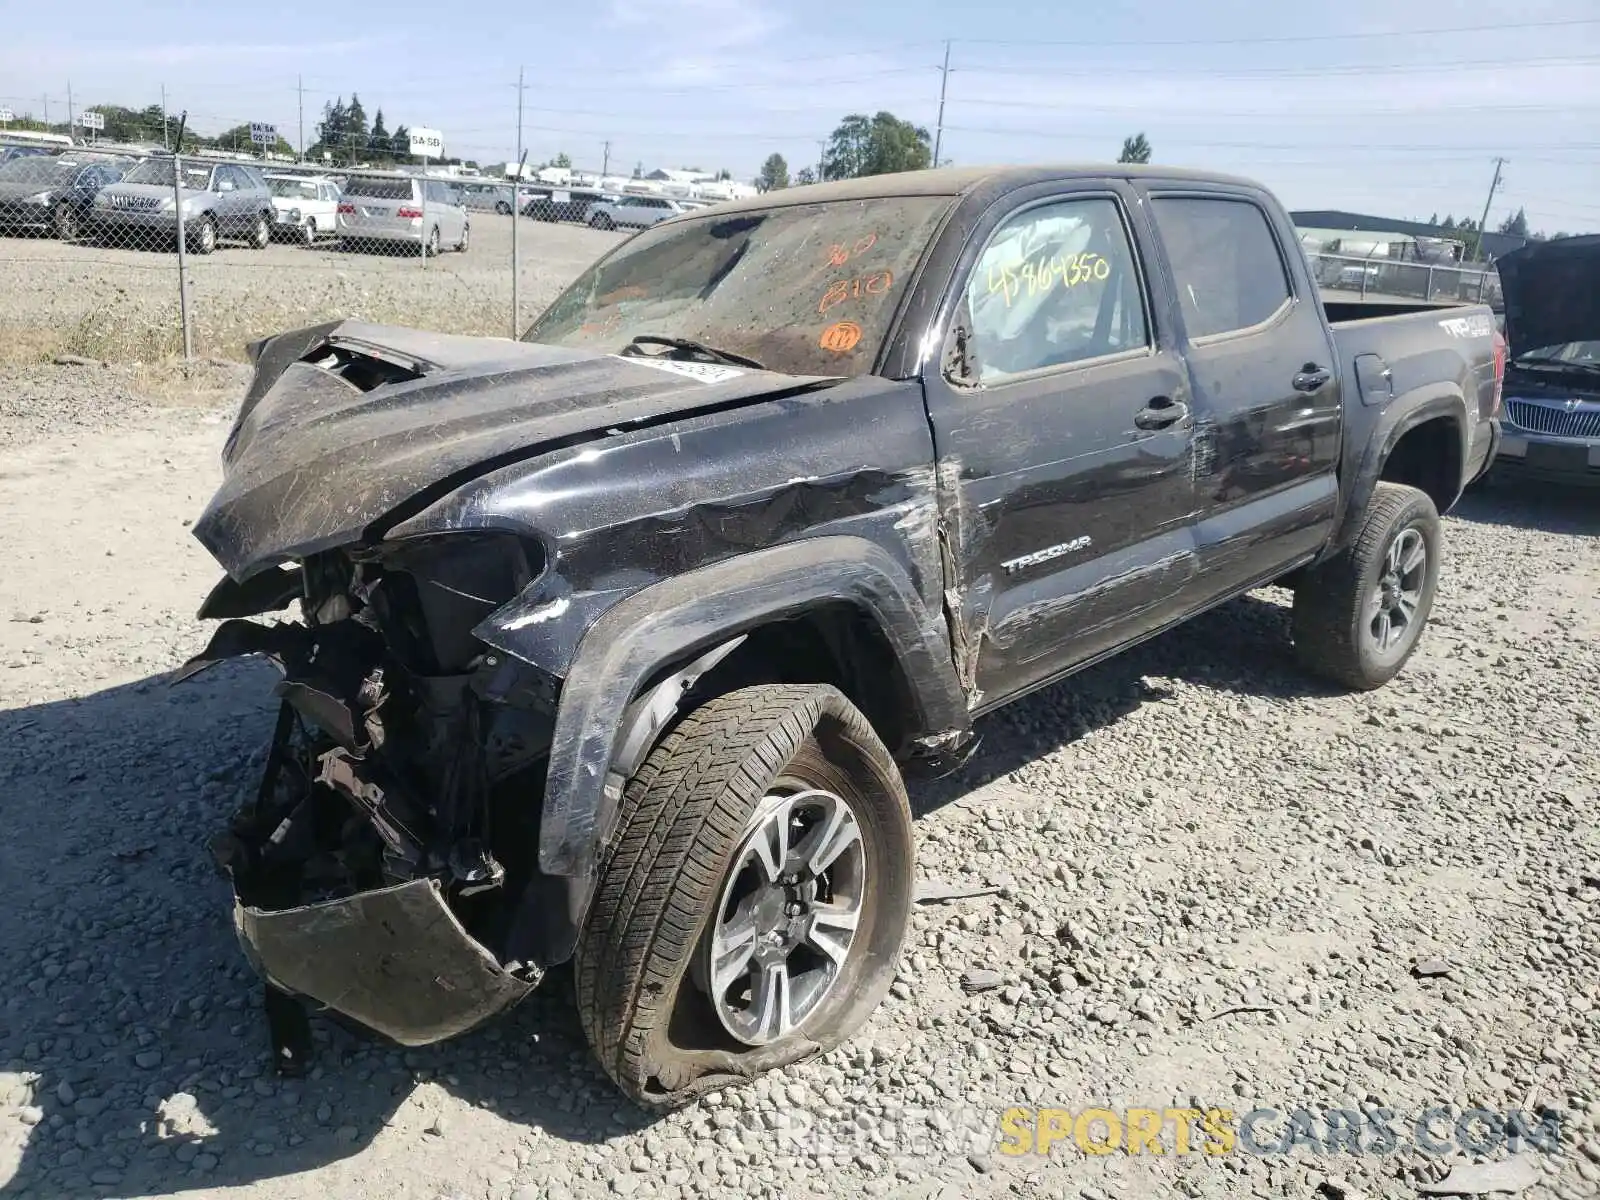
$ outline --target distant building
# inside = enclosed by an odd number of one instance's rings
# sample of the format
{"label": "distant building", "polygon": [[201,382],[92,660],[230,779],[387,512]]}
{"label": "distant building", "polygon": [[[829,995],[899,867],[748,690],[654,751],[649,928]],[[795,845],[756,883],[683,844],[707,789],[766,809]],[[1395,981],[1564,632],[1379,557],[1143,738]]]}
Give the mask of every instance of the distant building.
{"label": "distant building", "polygon": [[[1319,234],[1346,232],[1374,235],[1363,240],[1373,243],[1413,241],[1425,244],[1434,240],[1461,242],[1469,255],[1479,240],[1476,233],[1387,217],[1328,210],[1324,211],[1296,211],[1289,214],[1296,227],[1303,232],[1314,231]],[[1527,238],[1487,231],[1482,234],[1482,253],[1487,260],[1493,261],[1527,244]]]}

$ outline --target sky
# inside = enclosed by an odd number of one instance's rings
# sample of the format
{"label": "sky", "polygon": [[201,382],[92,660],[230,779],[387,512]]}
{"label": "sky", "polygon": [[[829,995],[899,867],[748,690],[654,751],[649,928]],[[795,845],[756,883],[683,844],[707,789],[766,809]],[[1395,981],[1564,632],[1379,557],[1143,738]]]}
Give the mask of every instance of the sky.
{"label": "sky", "polygon": [[935,131],[942,84],[947,85],[939,155],[960,164],[1113,161],[1125,136],[1143,131],[1158,162],[1238,173],[1266,182],[1291,209],[1341,209],[1405,218],[1480,215],[1499,156],[1506,160],[1490,227],[1524,207],[1533,231],[1600,231],[1600,9],[1593,0],[1522,0],[1513,19],[1504,0],[1437,0],[1426,6],[1381,0],[1305,0],[1270,17],[1259,0],[1148,0],[1141,4],[1066,5],[1057,0],[872,0],[599,0],[495,10],[409,0],[287,0],[267,6],[220,6],[198,23],[184,0],[76,0],[71,24],[45,3],[11,5],[0,55],[0,106],[53,117],[97,103],[166,104],[206,134],[249,121],[270,121],[295,144],[302,98],[307,142],[325,101],[358,92],[369,114],[382,107],[386,122],[441,129],[448,153],[486,163],[516,158],[518,75],[524,73],[522,144],[535,164],[565,152],[580,169],[691,166],[751,179],[768,153],[783,153],[793,170],[818,159],[821,142],[846,113],[886,110]]}

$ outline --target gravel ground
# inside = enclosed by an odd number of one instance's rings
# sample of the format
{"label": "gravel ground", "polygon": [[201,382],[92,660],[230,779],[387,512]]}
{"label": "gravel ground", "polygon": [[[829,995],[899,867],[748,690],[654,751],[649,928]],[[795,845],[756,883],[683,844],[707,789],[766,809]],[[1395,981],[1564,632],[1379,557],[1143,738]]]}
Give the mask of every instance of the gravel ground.
{"label": "gravel ground", "polygon": [[996,1141],[1006,1107],[1390,1108],[1403,1129],[1431,1106],[1549,1109],[1563,1120],[1563,1151],[1523,1156],[1535,1169],[1525,1197],[1600,1195],[1600,761],[1600,516],[1593,499],[1479,491],[1447,521],[1448,572],[1420,652],[1397,682],[1367,697],[1330,694],[1291,666],[1284,596],[1265,590],[986,720],[983,751],[961,776],[915,789],[922,874],[996,892],[919,908],[893,995],[860,1037],[827,1057],[657,1121],[623,1103],[588,1060],[562,976],[495,1028],[442,1047],[392,1052],[319,1020],[320,1061],[308,1079],[288,1084],[269,1076],[258,989],[231,935],[225,884],[208,869],[202,842],[250,784],[268,728],[268,669],[233,665],[171,690],[163,675],[203,640],[192,614],[217,573],[186,528],[212,489],[226,411],[205,402],[155,408],[123,374],[85,367],[0,372],[0,438],[10,436],[0,487],[7,567],[0,579],[0,963],[0,1186],[17,1198],[189,1194],[279,1198],[733,1196],[1412,1197],[1447,1164],[1404,1145],[1392,1154],[1172,1155],[1085,1155],[1068,1137],[1049,1157],[1005,1155]]}
{"label": "gravel ground", "polygon": [[[429,260],[393,253],[344,252],[329,244],[313,250],[279,243],[258,251],[226,244],[210,257],[187,257],[196,352],[239,360],[248,341],[282,329],[342,316],[403,323],[449,333],[507,335],[511,327],[511,217],[475,212],[470,250]],[[39,237],[0,237],[0,361],[33,362],[64,352],[117,362],[146,362],[173,356],[181,350],[176,253],[67,244]],[[523,325],[532,319],[582,268],[624,235],[524,219],[520,223],[520,301]]]}

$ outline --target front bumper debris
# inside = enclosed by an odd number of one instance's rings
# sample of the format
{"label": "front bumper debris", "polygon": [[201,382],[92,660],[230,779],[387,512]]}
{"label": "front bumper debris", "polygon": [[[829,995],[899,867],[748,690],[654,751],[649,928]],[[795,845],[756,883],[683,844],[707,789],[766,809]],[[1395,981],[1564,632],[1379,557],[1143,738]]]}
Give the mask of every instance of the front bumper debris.
{"label": "front bumper debris", "polygon": [[436,881],[420,879],[335,900],[271,912],[235,901],[235,925],[242,947],[257,972],[270,984],[288,994],[318,1002],[405,1046],[423,1045],[462,1034],[522,1000],[538,984],[538,972],[530,967],[513,974],[471,937],[446,904]]}

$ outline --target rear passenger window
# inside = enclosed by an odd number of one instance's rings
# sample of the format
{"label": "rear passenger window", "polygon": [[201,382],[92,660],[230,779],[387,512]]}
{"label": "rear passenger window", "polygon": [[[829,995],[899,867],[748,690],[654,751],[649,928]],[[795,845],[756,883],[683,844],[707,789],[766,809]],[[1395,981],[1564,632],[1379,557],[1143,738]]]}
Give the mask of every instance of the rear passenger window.
{"label": "rear passenger window", "polygon": [[1249,328],[1267,321],[1288,303],[1292,294],[1284,263],[1266,215],[1257,205],[1243,199],[1155,198],[1151,207],[1170,261],[1189,337],[1195,338]]}
{"label": "rear passenger window", "polygon": [[967,357],[976,360],[977,382],[988,384],[1022,373],[1079,362],[1148,346],[1149,337],[1138,271],[1117,204],[1108,198],[1087,198],[1047,204],[1015,215],[995,232],[979,257],[968,282],[966,299],[972,325]]}

